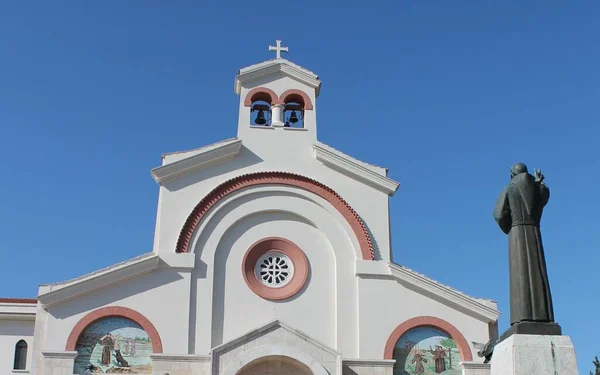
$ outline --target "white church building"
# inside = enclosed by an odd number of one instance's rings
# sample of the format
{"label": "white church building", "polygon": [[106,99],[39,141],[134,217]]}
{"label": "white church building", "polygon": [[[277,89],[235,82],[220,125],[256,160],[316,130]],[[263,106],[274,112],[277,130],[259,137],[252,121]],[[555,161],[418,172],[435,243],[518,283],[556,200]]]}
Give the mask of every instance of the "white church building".
{"label": "white church building", "polygon": [[40,286],[36,299],[0,298],[0,374],[64,375],[106,373],[172,375],[249,375],[253,374],[320,375],[372,375],[489,374],[489,367],[477,354],[477,345],[496,337],[499,314],[495,301],[471,297],[392,261],[388,199],[396,193],[399,183],[387,177],[387,169],[359,161],[317,140],[317,103],[322,84],[316,74],[281,57],[288,50],[278,41],[274,49],[276,58],[241,69],[235,77],[234,91],[240,96],[236,137],[192,150],[163,154],[162,164],[150,171],[159,188],[153,251],[75,279]]}

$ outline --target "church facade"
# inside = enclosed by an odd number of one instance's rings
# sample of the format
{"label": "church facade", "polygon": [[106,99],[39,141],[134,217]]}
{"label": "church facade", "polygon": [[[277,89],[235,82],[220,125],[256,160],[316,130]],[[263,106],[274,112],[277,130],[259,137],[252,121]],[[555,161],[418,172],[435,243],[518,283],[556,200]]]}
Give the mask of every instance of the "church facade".
{"label": "church facade", "polygon": [[160,165],[150,172],[160,187],[153,249],[149,253],[71,280],[40,286],[36,299],[0,299],[0,372],[44,375],[110,373],[170,375],[249,375],[257,373],[319,375],[489,374],[489,368],[477,354],[475,343],[484,343],[497,335],[498,310],[495,302],[466,295],[392,261],[389,219],[389,200],[400,184],[387,176],[387,169],[364,163],[317,140],[317,101],[322,85],[317,75],[279,56],[283,48],[277,42],[276,58],[241,69],[235,78],[234,91],[240,96],[237,137],[193,150],[164,154]]}

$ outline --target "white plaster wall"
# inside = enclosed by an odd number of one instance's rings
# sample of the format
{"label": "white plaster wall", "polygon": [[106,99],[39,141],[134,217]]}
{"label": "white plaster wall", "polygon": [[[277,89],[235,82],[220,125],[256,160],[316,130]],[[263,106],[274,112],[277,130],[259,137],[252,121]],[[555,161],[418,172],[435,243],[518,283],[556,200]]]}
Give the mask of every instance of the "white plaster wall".
{"label": "white plaster wall", "polygon": [[27,370],[31,370],[34,326],[34,321],[6,320],[0,320],[0,374],[11,374],[13,369],[16,343],[22,339],[26,341],[28,345],[27,360]]}
{"label": "white plaster wall", "polygon": [[[215,266],[215,283],[213,304],[213,331],[217,336],[221,319],[223,324],[222,341],[217,337],[213,337],[213,346],[226,342],[253,328],[263,325],[274,319],[279,319],[286,322],[293,322],[293,326],[330,346],[335,347],[335,288],[334,261],[331,247],[326,238],[315,228],[289,214],[279,213],[266,213],[259,215],[253,215],[242,220],[229,230],[228,237],[219,244]],[[307,255],[310,266],[309,278],[305,287],[299,294],[285,301],[275,302],[263,299],[252,292],[247,286],[242,276],[241,269],[242,259],[249,246],[264,237],[268,232],[272,236],[284,237],[298,245]],[[220,301],[225,304],[214,303]]]}
{"label": "white plaster wall", "polygon": [[486,343],[489,339],[488,324],[479,320],[471,317],[451,307],[415,292],[390,279],[372,278],[359,279],[360,308],[360,358],[383,358],[385,345],[389,336],[398,325],[411,318],[421,316],[431,316],[443,319],[458,329],[463,335],[469,344],[474,361],[480,361],[476,354],[477,350],[473,349],[472,341]]}
{"label": "white plaster wall", "polygon": [[[308,193],[301,189],[277,186],[265,187],[252,188],[233,194],[214,209],[200,228],[198,237],[194,242],[194,249],[198,255],[197,270],[192,274],[193,284],[192,299],[197,296],[191,318],[191,326],[196,325],[194,347],[195,354],[209,353],[210,349],[276,319],[286,322],[325,344],[354,356],[357,352],[357,286],[354,274],[354,263],[359,252],[357,241],[349,234],[351,230],[340,214],[321,198]],[[247,287],[242,274],[242,259],[249,246],[263,238],[274,236],[287,238],[304,250],[310,264],[310,277],[303,291],[290,299],[276,302],[264,300],[256,295]]]}
{"label": "white plaster wall", "polygon": [[[317,104],[313,89],[281,73],[277,73],[245,85],[241,91],[239,109],[238,138],[242,139],[242,148],[239,155],[232,160],[179,178],[173,181],[165,183],[160,189],[160,203],[158,209],[154,251],[173,252],[181,229],[187,217],[198,202],[215,187],[232,178],[243,174],[266,171],[283,171],[299,174],[316,180],[333,189],[345,199],[363,219],[372,233],[377,258],[390,260],[389,215],[389,200],[387,195],[349,177],[327,167],[315,159],[312,147],[316,139],[316,116]],[[314,109],[305,112],[305,131],[282,128],[250,127],[250,109],[243,104],[246,94],[253,88],[259,86],[270,88],[278,95],[289,89],[299,89],[307,93],[313,102]],[[163,165],[180,159],[180,154],[166,155]],[[380,174],[380,168],[367,167]]]}
{"label": "white plaster wall", "polygon": [[188,331],[190,272],[179,272],[165,268],[160,268],[152,272],[116,285],[49,308],[48,310],[45,342],[40,347],[40,351],[64,351],[70,333],[79,320],[89,313],[99,308],[110,306],[118,306],[130,308],[138,312],[150,320],[160,335],[164,352],[179,353],[188,353]]}
{"label": "white plaster wall", "polygon": [[281,140],[289,135],[294,138],[302,132],[287,132],[281,129],[270,130],[252,129],[254,131],[274,136],[260,145],[252,145],[244,139],[240,153],[235,159],[188,175],[167,183],[160,188],[160,204],[157,214],[157,238],[155,251],[174,252],[179,234],[187,218],[195,206],[211,191],[223,182],[243,174],[267,171],[282,171],[302,175],[316,180],[333,189],[359,214],[372,234],[377,258],[390,260],[389,223],[389,197],[385,194],[325,166],[314,158],[311,144],[304,144],[294,139],[288,142]]}

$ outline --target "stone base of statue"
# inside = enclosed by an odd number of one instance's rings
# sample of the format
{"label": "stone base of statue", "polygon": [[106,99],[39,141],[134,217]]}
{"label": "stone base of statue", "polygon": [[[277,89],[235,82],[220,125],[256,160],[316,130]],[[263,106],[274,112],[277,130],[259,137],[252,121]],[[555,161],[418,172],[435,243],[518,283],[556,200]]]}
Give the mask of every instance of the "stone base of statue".
{"label": "stone base of statue", "polygon": [[512,335],[516,334],[529,335],[562,336],[562,328],[558,323],[554,322],[544,322],[524,321],[516,323],[512,324],[508,330],[502,334],[498,342],[502,342],[503,341]]}
{"label": "stone base of statue", "polygon": [[491,366],[491,375],[579,375],[574,347],[569,336],[555,335],[513,334],[495,346]]}

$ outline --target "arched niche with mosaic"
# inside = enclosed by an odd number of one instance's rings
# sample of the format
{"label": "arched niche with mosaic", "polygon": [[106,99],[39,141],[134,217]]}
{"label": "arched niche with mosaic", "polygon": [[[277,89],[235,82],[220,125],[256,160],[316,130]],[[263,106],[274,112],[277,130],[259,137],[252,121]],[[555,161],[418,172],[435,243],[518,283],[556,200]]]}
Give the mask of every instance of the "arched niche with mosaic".
{"label": "arched niche with mosaic", "polygon": [[459,364],[461,360],[460,352],[456,343],[448,334],[438,328],[427,326],[421,326],[410,329],[402,335],[396,343],[393,356],[396,362],[394,366],[394,375],[435,375],[439,374],[448,375],[458,375],[462,374]]}
{"label": "arched niche with mosaic", "polygon": [[152,362],[150,356],[153,352],[151,339],[147,332],[137,323],[125,317],[112,316],[101,319],[89,325],[78,338],[75,349],[79,353],[75,360],[74,373],[79,374],[111,373],[148,374],[152,373]]}

